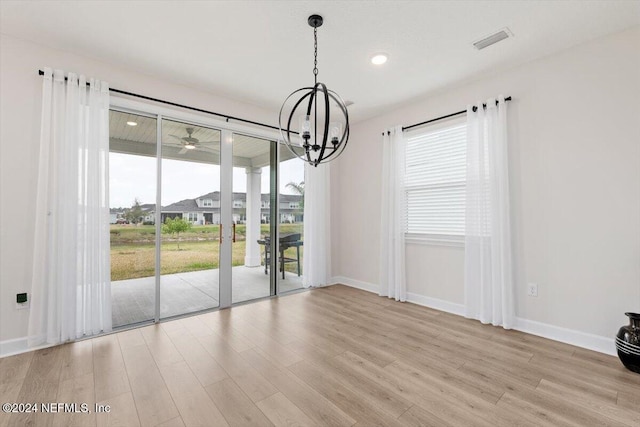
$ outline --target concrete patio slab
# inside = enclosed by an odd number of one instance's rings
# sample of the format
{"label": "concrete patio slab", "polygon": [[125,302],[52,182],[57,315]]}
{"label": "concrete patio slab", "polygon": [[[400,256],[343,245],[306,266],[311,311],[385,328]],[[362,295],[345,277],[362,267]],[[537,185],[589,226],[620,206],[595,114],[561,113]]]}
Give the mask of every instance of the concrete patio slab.
{"label": "concrete patio slab", "polygon": [[[213,269],[200,271],[165,275],[161,276],[160,293],[160,313],[163,318],[219,307],[219,269]],[[154,301],[155,295],[155,277],[112,281],[112,316],[114,328],[153,319],[155,307]],[[242,266],[232,267],[232,302],[236,303],[269,296],[270,292],[269,276],[264,273],[264,267],[251,268]],[[280,293],[302,288],[302,278],[293,273],[286,272],[284,281],[279,276]]]}

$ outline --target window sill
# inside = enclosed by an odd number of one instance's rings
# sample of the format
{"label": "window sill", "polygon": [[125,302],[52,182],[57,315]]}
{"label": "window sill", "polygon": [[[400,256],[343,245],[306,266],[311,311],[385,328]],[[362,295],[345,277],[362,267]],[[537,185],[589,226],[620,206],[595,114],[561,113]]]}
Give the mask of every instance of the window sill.
{"label": "window sill", "polygon": [[413,234],[405,233],[405,244],[413,244],[435,246],[464,247],[465,237],[456,235],[446,235],[424,234]]}

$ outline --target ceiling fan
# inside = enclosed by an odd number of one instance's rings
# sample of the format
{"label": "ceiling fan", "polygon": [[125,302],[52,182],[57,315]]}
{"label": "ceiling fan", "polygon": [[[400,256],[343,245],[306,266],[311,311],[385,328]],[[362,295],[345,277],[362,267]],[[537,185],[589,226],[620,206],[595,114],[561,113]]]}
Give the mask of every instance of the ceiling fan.
{"label": "ceiling fan", "polygon": [[197,138],[195,138],[191,135],[194,133],[195,129],[191,127],[185,128],[185,130],[187,132],[187,136],[181,137],[176,135],[170,134],[171,137],[175,138],[180,141],[180,145],[175,144],[183,148],[177,154],[183,154],[190,150],[198,149],[202,149],[206,151],[208,147],[204,147],[203,144],[210,144],[219,142],[217,141],[201,141]]}

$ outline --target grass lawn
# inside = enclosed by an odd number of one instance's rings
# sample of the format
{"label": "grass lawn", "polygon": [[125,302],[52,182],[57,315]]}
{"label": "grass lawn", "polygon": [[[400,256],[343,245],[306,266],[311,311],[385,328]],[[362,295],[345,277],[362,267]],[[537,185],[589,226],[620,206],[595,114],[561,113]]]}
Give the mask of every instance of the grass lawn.
{"label": "grass lawn", "polygon": [[[168,274],[218,268],[219,264],[219,230],[218,225],[208,225],[204,226],[193,226],[187,233],[181,233],[179,241],[176,236],[163,235],[161,249],[161,274]],[[155,226],[111,225],[111,281],[154,276],[155,272]],[[245,245],[245,225],[237,225],[236,230],[236,241],[232,247],[232,266],[244,265]],[[298,232],[302,234],[303,223],[297,224],[281,224],[280,233]],[[285,271],[297,272],[294,262],[285,265]],[[295,257],[295,248],[290,248],[285,251],[285,257]],[[269,224],[260,226],[262,235],[269,234]],[[303,254],[303,248],[301,248],[301,263]]]}

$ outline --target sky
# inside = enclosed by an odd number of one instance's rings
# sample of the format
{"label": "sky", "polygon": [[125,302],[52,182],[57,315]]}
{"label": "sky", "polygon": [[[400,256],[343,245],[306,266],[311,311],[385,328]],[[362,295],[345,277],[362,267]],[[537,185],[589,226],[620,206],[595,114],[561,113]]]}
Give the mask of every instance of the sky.
{"label": "sky", "polygon": [[[131,207],[136,197],[143,204],[154,204],[156,200],[156,158],[140,156],[112,152],[109,157],[110,181],[110,208]],[[209,165],[198,163],[168,159],[164,159],[162,165],[163,171],[162,194],[162,206],[186,199],[193,199],[207,193],[220,190],[220,170],[218,165]],[[291,190],[285,187],[287,183],[294,182],[298,183],[304,181],[304,162],[298,159],[291,159],[280,164],[280,194],[293,194]],[[246,192],[246,174],[244,168],[233,168],[233,192]],[[269,167],[264,167],[262,173],[261,193],[269,192]]]}

